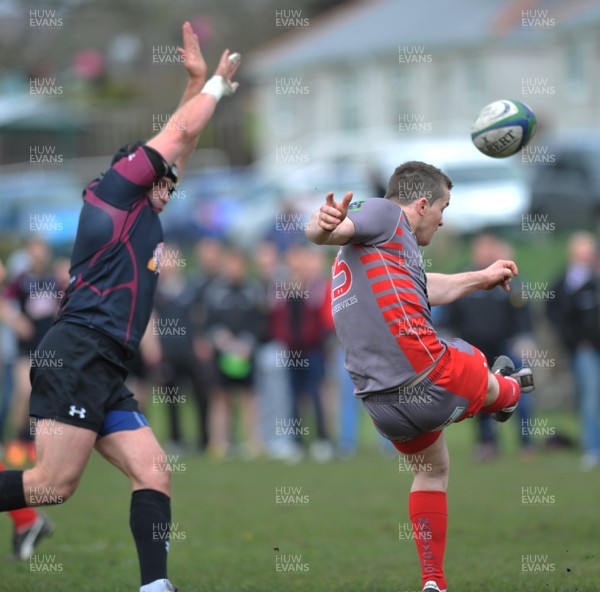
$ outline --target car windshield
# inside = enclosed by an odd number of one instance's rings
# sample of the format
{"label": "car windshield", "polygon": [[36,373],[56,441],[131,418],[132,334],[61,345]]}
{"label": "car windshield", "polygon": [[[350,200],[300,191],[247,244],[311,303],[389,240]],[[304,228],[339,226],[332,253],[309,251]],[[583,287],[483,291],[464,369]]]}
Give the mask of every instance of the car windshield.
{"label": "car windshield", "polygon": [[506,166],[471,164],[460,164],[442,167],[455,184],[466,184],[515,181],[517,178],[516,174],[510,167]]}

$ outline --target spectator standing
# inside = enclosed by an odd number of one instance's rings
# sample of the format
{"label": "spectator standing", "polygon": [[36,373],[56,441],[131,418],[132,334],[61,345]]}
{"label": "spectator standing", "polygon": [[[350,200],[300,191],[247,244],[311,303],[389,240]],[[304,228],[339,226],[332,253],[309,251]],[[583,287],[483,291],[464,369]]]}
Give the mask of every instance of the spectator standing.
{"label": "spectator standing", "polygon": [[263,297],[261,314],[262,320],[262,334],[256,354],[256,364],[255,387],[257,398],[260,430],[266,453],[270,458],[294,461],[298,457],[293,438],[289,437],[285,430],[279,429],[284,419],[290,417],[291,409],[291,392],[286,369],[277,364],[278,353],[286,347],[275,338],[271,319],[278,302],[288,297],[292,288],[282,264],[280,251],[276,243],[264,240],[258,245],[255,252],[255,260],[257,276],[263,290]]}
{"label": "spectator standing", "polygon": [[220,459],[232,453],[231,426],[233,397],[239,394],[242,418],[245,430],[245,440],[241,453],[247,458],[254,458],[260,451],[259,433],[256,416],[256,406],[253,394],[255,355],[262,329],[261,316],[262,289],[257,282],[249,278],[247,259],[242,251],[234,247],[227,249],[224,259],[222,277],[215,278],[206,289],[204,294],[207,316],[207,324],[215,354],[217,382],[211,401],[211,452]]}
{"label": "spectator standing", "polygon": [[26,244],[28,267],[6,286],[5,297],[13,303],[30,323],[32,328],[31,333],[25,338],[22,332],[18,340],[18,354],[14,369],[15,399],[13,403],[13,421],[18,432],[16,438],[7,445],[5,453],[7,460],[16,466],[22,465],[25,460],[35,461],[35,448],[28,415],[29,396],[31,388],[29,375],[31,368],[31,357],[41,339],[52,326],[64,293],[64,287],[57,278],[51,265],[52,250],[46,241],[38,237],[31,237]]}
{"label": "spectator standing", "polygon": [[[287,368],[292,397],[292,418],[293,425],[300,427],[300,421],[304,421],[302,428],[307,428],[306,417],[301,408],[302,399],[307,395],[313,407],[317,436],[310,449],[312,456],[319,461],[329,461],[333,455],[333,448],[329,439],[322,397],[325,372],[325,340],[331,329],[330,295],[329,284],[324,275],[322,255],[307,247],[298,245],[289,248],[286,254],[286,260],[290,273],[290,290],[287,298],[279,300],[273,315],[273,333],[277,340],[284,344],[285,348],[279,357],[280,364]],[[295,434],[297,443],[301,444],[302,431]]]}
{"label": "spectator standing", "polygon": [[580,412],[582,431],[582,445],[584,452],[581,462],[581,469],[589,470],[600,465],[600,281],[598,248],[595,235],[587,232],[575,232],[569,242],[567,267],[553,288],[555,298],[547,302],[547,313],[569,353],[574,376]]}
{"label": "spectator standing", "polygon": [[197,450],[204,452],[208,444],[209,437],[208,426],[208,381],[203,378],[201,366],[197,357],[195,344],[197,332],[195,325],[202,318],[194,287],[182,270],[186,262],[179,254],[179,250],[164,248],[167,254],[161,267],[162,281],[158,284],[155,300],[154,316],[152,323],[159,340],[161,352],[160,375],[163,393],[161,398],[168,407],[170,427],[170,448],[175,449],[185,448],[180,425],[180,406],[187,403],[182,387],[188,386],[196,404],[197,420]]}
{"label": "spectator standing", "polygon": [[[490,367],[495,359],[501,355],[508,355],[519,367],[521,363],[521,352],[524,348],[519,344],[532,343],[532,324],[529,306],[523,299],[518,280],[513,280],[513,290],[507,292],[499,288],[486,291],[474,291],[444,307],[443,324],[450,329],[453,334],[474,345],[485,355]],[[509,246],[491,233],[484,233],[474,238],[471,248],[471,270],[483,270],[497,260],[509,260],[513,257]],[[498,455],[499,449],[496,423],[489,414],[478,414],[476,418],[477,440],[475,455],[476,460],[487,461]],[[525,456],[530,452],[531,440],[521,429],[522,422],[529,419],[531,412],[531,395],[523,392],[517,411],[520,416],[519,428],[521,449]]]}

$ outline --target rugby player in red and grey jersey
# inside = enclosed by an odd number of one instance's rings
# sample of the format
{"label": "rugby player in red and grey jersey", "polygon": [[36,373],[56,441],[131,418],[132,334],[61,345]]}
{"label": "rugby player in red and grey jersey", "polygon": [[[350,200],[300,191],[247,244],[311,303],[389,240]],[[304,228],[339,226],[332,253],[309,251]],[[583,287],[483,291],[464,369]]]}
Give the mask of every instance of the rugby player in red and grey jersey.
{"label": "rugby player in red and grey jersey", "polygon": [[196,145],[200,133],[211,118],[220,97],[232,94],[238,84],[231,81],[239,65],[239,56],[224,51],[214,76],[206,82],[206,67],[197,39],[189,23],[183,24],[183,46],[181,50],[189,80],[179,107],[160,133],[147,142],[137,142],[118,151],[108,171],[85,188],[81,214],[71,262],[70,283],[56,321],[32,357],[30,414],[37,418],[36,437],[37,462],[30,471],[0,471],[0,512],[50,503],[61,503],[74,493],[93,448],[128,476],[132,487],[130,525],[137,549],[141,575],[141,592],[172,592],[176,589],[167,578],[167,555],[171,517],[170,506],[171,485],[168,461],[133,396],[124,383],[127,373],[125,361],[135,353],[150,317],[161,260],[163,236],[159,216]]}
{"label": "rugby player in red and grey jersey", "polygon": [[435,232],[443,223],[443,211],[449,205],[452,181],[439,169],[421,162],[407,162],[397,168],[391,177],[385,199],[373,198],[352,201],[352,193],[347,193],[341,202],[334,202],[332,193],[308,223],[306,234],[311,241],[325,245],[341,245],[333,266],[332,307],[336,331],[346,357],[346,367],[355,385],[355,394],[360,397],[375,426],[412,464],[414,479],[409,500],[409,511],[421,564],[423,590],[429,592],[446,591],[446,584],[443,568],[447,523],[446,495],[449,466],[448,448],[442,430],[451,424],[472,417],[478,412],[491,413],[500,421],[508,419],[517,405],[521,392],[533,390],[532,372],[526,367],[517,372],[508,357],[499,358],[490,372],[483,353],[460,339],[446,341],[438,337],[432,323],[430,307],[449,303],[475,290],[500,287],[508,291],[511,278],[519,273],[513,261],[499,260],[483,270],[451,275],[425,273],[420,247],[429,244]]}

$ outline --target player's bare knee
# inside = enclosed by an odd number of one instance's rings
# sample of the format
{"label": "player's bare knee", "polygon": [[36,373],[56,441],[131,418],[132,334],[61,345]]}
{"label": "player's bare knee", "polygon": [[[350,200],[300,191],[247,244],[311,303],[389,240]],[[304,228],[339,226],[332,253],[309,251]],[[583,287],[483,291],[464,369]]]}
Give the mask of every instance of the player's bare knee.
{"label": "player's bare knee", "polygon": [[429,471],[424,470],[422,471],[414,472],[413,485],[412,490],[432,490],[447,491],[449,478],[449,471],[445,470],[433,469]]}
{"label": "player's bare knee", "polygon": [[62,504],[74,494],[77,488],[79,481],[79,476],[71,475],[51,475],[35,469],[25,472],[23,483],[25,499],[28,506],[42,506]]}
{"label": "player's bare knee", "polygon": [[449,477],[449,458],[447,454],[425,454],[421,455],[411,455],[411,461],[416,489],[432,489],[445,491],[447,489]]}
{"label": "player's bare knee", "polygon": [[167,468],[158,472],[153,476],[151,489],[157,490],[170,496],[171,494],[172,471],[170,467]]}
{"label": "player's bare knee", "polygon": [[71,497],[75,492],[78,486],[80,479],[80,475],[72,474],[63,474],[55,477],[54,481],[55,485],[54,485],[56,497],[56,503],[62,503]]}
{"label": "player's bare knee", "polygon": [[53,503],[59,504],[64,502],[72,496],[75,492],[77,488],[79,480],[72,479],[74,480],[70,480],[62,481],[56,488],[56,501]]}
{"label": "player's bare knee", "polygon": [[173,460],[161,450],[161,454],[153,454],[151,463],[141,463],[136,469],[135,473],[131,474],[130,477],[134,489],[153,489],[161,492],[170,495],[171,491],[171,478],[173,470]]}

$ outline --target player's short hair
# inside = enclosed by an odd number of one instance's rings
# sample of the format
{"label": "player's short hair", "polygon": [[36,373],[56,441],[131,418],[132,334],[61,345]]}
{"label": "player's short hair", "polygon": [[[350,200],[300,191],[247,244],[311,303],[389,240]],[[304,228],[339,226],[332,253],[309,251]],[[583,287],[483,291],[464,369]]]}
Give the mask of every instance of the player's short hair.
{"label": "player's short hair", "polygon": [[407,204],[425,196],[431,204],[445,195],[444,189],[452,190],[453,182],[444,172],[430,164],[418,161],[408,161],[397,167],[390,178],[385,198],[395,201],[401,204]]}

